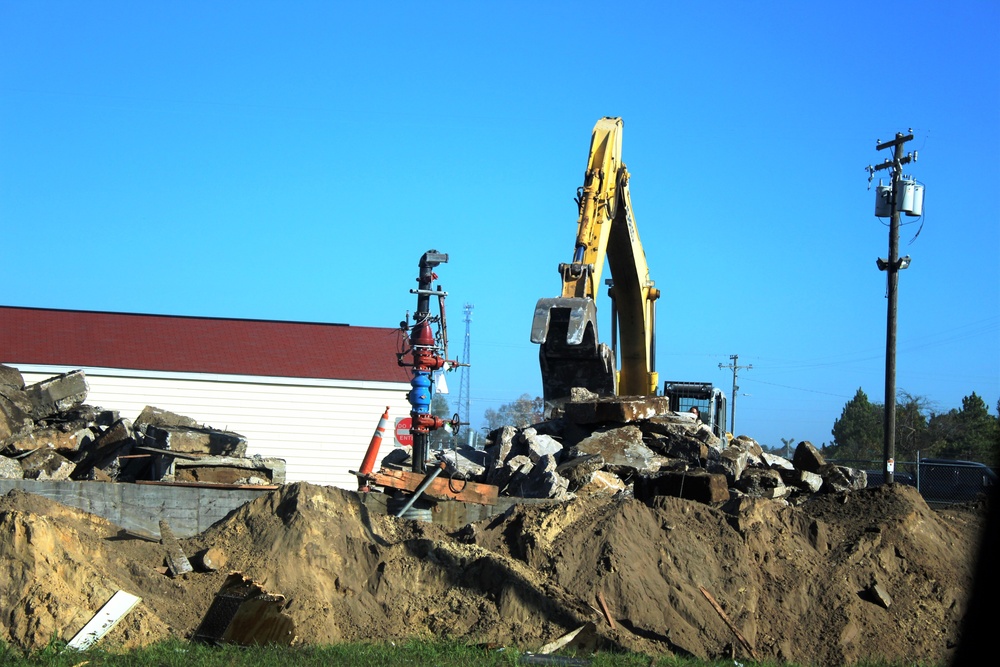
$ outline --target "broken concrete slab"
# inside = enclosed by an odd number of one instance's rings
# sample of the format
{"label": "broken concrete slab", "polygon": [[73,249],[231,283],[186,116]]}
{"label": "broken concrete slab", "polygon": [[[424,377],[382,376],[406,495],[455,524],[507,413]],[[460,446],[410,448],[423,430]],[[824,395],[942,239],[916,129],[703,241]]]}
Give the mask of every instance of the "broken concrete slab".
{"label": "broken concrete slab", "polygon": [[146,405],[134,421],[135,428],[140,431],[144,432],[147,425],[162,426],[177,426],[198,427],[202,425],[192,418],[155,407]]}
{"label": "broken concrete slab", "polygon": [[0,456],[0,479],[24,479],[24,471],[19,461],[5,456]]}
{"label": "broken concrete slab", "polygon": [[550,455],[544,457],[527,472],[519,471],[513,475],[508,485],[508,489],[512,495],[535,498],[544,498],[560,500],[567,500],[573,497],[568,490],[568,480],[557,473],[554,457]]}
{"label": "broken concrete slab", "polygon": [[863,470],[832,464],[825,464],[817,471],[824,481],[820,491],[827,492],[838,492],[864,489],[867,485],[867,473]]}
{"label": "broken concrete slab", "polygon": [[28,432],[34,426],[33,411],[33,405],[25,393],[21,390],[9,385],[0,384],[0,448],[5,448],[9,438]]}
{"label": "broken concrete slab", "polygon": [[64,454],[73,453],[90,445],[97,436],[84,421],[75,421],[57,426],[47,426],[36,428],[18,435],[9,437],[5,442],[7,452],[18,453],[31,451],[45,447],[54,449]]}
{"label": "broken concrete slab", "polygon": [[147,424],[145,428],[145,446],[185,453],[193,453],[223,456],[244,457],[248,444],[245,437],[237,433],[213,429],[206,427],[176,426],[159,426]]}
{"label": "broken concrete slab", "polygon": [[24,384],[23,377],[19,370],[16,368],[2,364],[0,364],[0,392],[4,386],[20,390],[24,389]]}
{"label": "broken concrete slab", "polygon": [[706,424],[698,422],[693,436],[710,447],[719,448],[722,446],[722,442],[720,438],[713,433],[710,427]]}
{"label": "broken concrete slab", "polygon": [[712,474],[702,471],[681,472],[668,471],[650,475],[641,475],[635,479],[634,494],[637,499],[648,502],[659,496],[671,496],[694,500],[708,504],[726,502],[730,497],[727,481],[724,475]]}
{"label": "broken concrete slab", "polygon": [[563,448],[562,444],[549,435],[544,435],[540,434],[534,429],[529,427],[521,431],[521,437],[527,450],[527,454],[532,461],[537,461],[542,457],[549,455],[557,455],[561,452]]}
{"label": "broken concrete slab", "polygon": [[468,447],[460,447],[453,450],[444,450],[437,453],[437,458],[445,463],[446,467],[443,473],[449,477],[473,478],[483,476],[487,470],[488,458],[484,451],[472,449]]}
{"label": "broken concrete slab", "polygon": [[785,485],[778,471],[767,469],[751,468],[746,470],[735,483],[735,487],[749,496],[759,498],[776,498],[787,494]]}
{"label": "broken concrete slab", "polygon": [[781,476],[782,480],[786,485],[812,493],[818,492],[821,488],[823,484],[823,479],[820,475],[803,470],[787,469],[782,468],[777,470]]}
{"label": "broken concrete slab", "polygon": [[[129,455],[136,443],[133,433],[131,422],[126,419],[120,419],[98,436],[84,454],[83,458],[79,460],[74,476],[75,480],[92,479],[97,480],[102,476],[94,472],[97,468],[110,480],[133,481],[138,471],[134,470],[125,471],[120,457]],[[142,467],[142,463],[135,466]]]}
{"label": "broken concrete slab", "polygon": [[670,411],[669,398],[660,396],[636,396],[634,397],[602,397],[592,400],[566,403],[563,408],[565,419],[576,424],[591,424],[603,422],[611,422],[626,423],[652,418]]}
{"label": "broken concrete slab", "polygon": [[766,452],[762,452],[761,458],[765,466],[772,469],[782,470],[786,470],[790,471],[795,469],[791,461],[781,456]]}
{"label": "broken concrete slab", "polygon": [[708,438],[703,431],[708,428],[688,413],[672,413],[641,422],[639,425],[650,448],[668,457],[692,460],[707,460],[709,448],[719,451],[721,442],[708,431]]}
{"label": "broken concrete slab", "polygon": [[555,471],[568,480],[570,490],[574,491],[590,482],[594,473],[604,468],[606,462],[603,456],[598,454],[572,458],[560,464]]}
{"label": "broken concrete slab", "polygon": [[745,435],[741,435],[733,438],[729,446],[745,451],[757,458],[760,459],[764,453],[763,449],[755,439]]}
{"label": "broken concrete slab", "polygon": [[605,459],[605,465],[613,471],[617,469],[629,472],[648,471],[656,454],[644,444],[641,430],[635,424],[595,431],[592,435],[572,447],[569,456],[587,456],[599,454]]}
{"label": "broken concrete slab", "polygon": [[809,472],[818,473],[820,469],[826,463],[821,453],[808,441],[802,441],[797,445],[793,456],[792,463],[796,469],[805,470]]}
{"label": "broken concrete slab", "polygon": [[173,480],[177,482],[192,482],[234,485],[279,485],[285,482],[286,465],[283,459],[256,456],[247,458],[215,456],[206,456],[197,458],[176,458],[173,462],[174,469]]}
{"label": "broken concrete slab", "polygon": [[25,387],[24,391],[32,404],[34,418],[39,419],[70,410],[82,404],[86,399],[89,388],[83,370],[74,370],[41,381]]}
{"label": "broken concrete slab", "polygon": [[624,481],[616,475],[608,471],[602,470],[598,470],[591,473],[587,479],[571,491],[579,496],[607,494],[612,495],[624,491],[628,488]]}
{"label": "broken concrete slab", "polygon": [[95,430],[101,430],[110,426],[121,417],[117,410],[109,410],[98,406],[94,406],[84,403],[72,409],[59,414],[60,421],[78,421]]}
{"label": "broken concrete slab", "polygon": [[706,468],[709,472],[725,475],[730,486],[734,486],[738,480],[750,464],[751,459],[751,455],[747,452],[734,447],[730,447],[723,451],[718,458],[707,463]]}
{"label": "broken concrete slab", "polygon": [[35,480],[68,480],[76,467],[74,463],[61,455],[53,449],[45,447],[34,451],[20,459],[21,465],[24,472],[23,478]]}

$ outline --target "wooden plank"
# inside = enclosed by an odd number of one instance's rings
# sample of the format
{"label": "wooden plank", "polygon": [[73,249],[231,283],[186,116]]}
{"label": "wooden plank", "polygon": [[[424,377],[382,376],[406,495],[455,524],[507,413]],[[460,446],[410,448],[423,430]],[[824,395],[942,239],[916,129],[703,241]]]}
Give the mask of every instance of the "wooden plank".
{"label": "wooden plank", "polygon": [[[439,477],[430,483],[422,495],[439,500],[455,500],[486,505],[496,505],[498,496],[498,486]],[[409,471],[393,470],[384,468],[373,474],[376,485],[413,492],[420,486],[426,476],[422,474]]]}
{"label": "wooden plank", "polygon": [[551,654],[561,649],[574,642],[581,633],[585,630],[587,635],[592,635],[596,629],[593,623],[588,622],[557,639],[543,646],[535,652],[539,654]]}
{"label": "wooden plank", "polygon": [[132,449],[153,454],[161,455],[188,460],[200,460],[202,457],[198,455],[180,452],[159,448],[143,446],[136,446]]}
{"label": "wooden plank", "polygon": [[121,619],[137,605],[141,598],[119,589],[102,607],[82,629],[67,643],[67,648],[82,651],[87,649],[113,629]]}
{"label": "wooden plank", "polygon": [[263,485],[241,484],[217,484],[198,482],[176,482],[136,480],[135,484],[147,485],[168,486],[225,489],[252,490],[275,490],[281,487],[278,485]]}
{"label": "wooden plank", "polygon": [[610,612],[602,591],[598,591],[596,595],[599,604],[603,614],[608,622],[610,627],[612,630],[616,629],[616,625]]}
{"label": "wooden plank", "polygon": [[754,649],[747,639],[744,637],[735,625],[728,617],[722,608],[710,593],[704,587],[698,586],[703,594],[744,647],[755,660],[759,659]]}

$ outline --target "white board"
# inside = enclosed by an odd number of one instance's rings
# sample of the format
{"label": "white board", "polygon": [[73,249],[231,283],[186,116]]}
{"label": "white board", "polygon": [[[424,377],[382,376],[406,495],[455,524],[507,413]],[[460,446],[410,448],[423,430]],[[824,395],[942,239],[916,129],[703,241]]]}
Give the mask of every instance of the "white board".
{"label": "white board", "polygon": [[74,637],[66,647],[82,651],[87,649],[111,630],[128,613],[137,605],[142,599],[119,589],[112,597]]}

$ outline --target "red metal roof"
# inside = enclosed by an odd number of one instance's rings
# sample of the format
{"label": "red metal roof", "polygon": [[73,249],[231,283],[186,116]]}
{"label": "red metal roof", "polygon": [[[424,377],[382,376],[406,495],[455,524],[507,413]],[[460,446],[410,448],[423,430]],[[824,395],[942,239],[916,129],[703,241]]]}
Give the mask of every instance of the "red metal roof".
{"label": "red metal roof", "polygon": [[30,364],[128,369],[158,371],[393,382],[409,382],[410,373],[396,362],[402,333],[397,329],[314,323],[78,311],[0,306],[0,362],[12,365]]}

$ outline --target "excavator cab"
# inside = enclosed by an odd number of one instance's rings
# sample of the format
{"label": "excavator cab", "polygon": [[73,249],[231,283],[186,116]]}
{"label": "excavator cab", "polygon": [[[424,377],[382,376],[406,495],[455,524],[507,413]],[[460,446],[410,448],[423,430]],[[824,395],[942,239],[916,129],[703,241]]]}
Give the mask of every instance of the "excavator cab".
{"label": "excavator cab", "polygon": [[713,434],[722,439],[726,439],[727,435],[725,428],[727,416],[727,402],[725,394],[718,388],[709,383],[666,381],[663,388],[663,393],[669,400],[670,409],[676,412],[689,412],[693,408],[697,408],[699,412],[699,418],[712,429]]}

